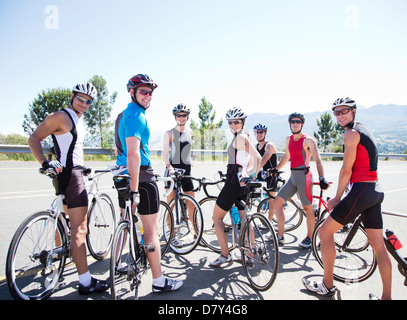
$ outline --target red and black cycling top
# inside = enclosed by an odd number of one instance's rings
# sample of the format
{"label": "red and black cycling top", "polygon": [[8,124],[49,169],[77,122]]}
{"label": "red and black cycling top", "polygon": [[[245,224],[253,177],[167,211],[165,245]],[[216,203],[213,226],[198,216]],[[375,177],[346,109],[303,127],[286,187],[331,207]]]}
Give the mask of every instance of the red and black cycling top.
{"label": "red and black cycling top", "polygon": [[378,180],[377,170],[378,166],[378,151],[376,142],[372,133],[366,126],[359,122],[354,122],[349,129],[354,129],[359,133],[360,137],[360,141],[357,147],[357,151],[356,158],[352,170],[351,183],[359,182],[376,181]]}

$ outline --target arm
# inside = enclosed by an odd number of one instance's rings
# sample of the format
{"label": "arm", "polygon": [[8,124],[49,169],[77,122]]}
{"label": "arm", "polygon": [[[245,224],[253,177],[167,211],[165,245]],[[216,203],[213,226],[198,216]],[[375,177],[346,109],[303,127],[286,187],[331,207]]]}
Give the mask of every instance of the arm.
{"label": "arm", "polygon": [[170,130],[166,132],[164,136],[163,155],[163,159],[166,166],[170,173],[171,174],[175,173],[174,172],[174,169],[171,164],[169,158],[170,147],[172,140],[172,134],[171,130]]}
{"label": "arm", "polygon": [[271,157],[272,155],[276,153],[276,149],[273,143],[267,143],[265,152],[262,158],[261,163],[261,168],[263,168],[266,163]]}
{"label": "arm", "polygon": [[260,155],[254,146],[250,141],[247,135],[240,134],[236,137],[235,141],[235,145],[236,149],[243,150],[249,154],[250,156],[250,160],[253,161],[253,167],[251,171],[257,175],[259,170],[262,168],[261,165],[261,161],[262,159]]}
{"label": "arm", "polygon": [[316,163],[317,171],[318,171],[319,179],[324,178],[324,171],[321,157],[318,149],[317,144],[313,138],[308,137],[306,140],[305,145],[306,149],[305,151],[310,153]]}
{"label": "arm", "polygon": [[278,171],[290,160],[290,155],[288,146],[290,137],[288,136],[286,139],[286,150],[280,161],[277,165],[275,169]]}
{"label": "arm", "polygon": [[349,182],[352,175],[352,168],[356,158],[357,150],[357,146],[360,140],[360,136],[358,132],[354,130],[348,129],[344,135],[344,148],[345,146],[343,164],[339,174],[338,188],[337,189],[336,196],[330,200],[329,199],[328,206],[331,211],[339,202]]}
{"label": "arm", "polygon": [[141,143],[139,139],[135,137],[126,137],[127,151],[128,152],[127,159],[127,166],[130,177],[131,177],[130,182],[130,187],[132,191],[138,191],[139,181],[139,174],[141,162],[140,153],[140,143]]}

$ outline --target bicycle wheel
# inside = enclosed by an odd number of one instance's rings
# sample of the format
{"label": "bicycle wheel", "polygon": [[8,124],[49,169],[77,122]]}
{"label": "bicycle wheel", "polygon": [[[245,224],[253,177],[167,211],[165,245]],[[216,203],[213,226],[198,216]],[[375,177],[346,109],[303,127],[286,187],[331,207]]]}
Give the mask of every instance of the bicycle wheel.
{"label": "bicycle wheel", "polygon": [[87,217],[88,231],[86,237],[87,245],[91,254],[95,259],[100,260],[104,259],[109,252],[113,237],[116,225],[116,217],[113,203],[110,197],[106,194],[102,193],[99,197],[100,202],[97,202],[96,198],[93,198]]}
{"label": "bicycle wheel", "polygon": [[130,246],[130,228],[129,221],[122,221],[118,226],[115,232],[114,239],[112,244],[110,262],[110,272],[111,296],[113,300],[134,300],[138,298],[138,288],[140,281],[138,276],[136,259],[132,256]]}
{"label": "bicycle wheel", "polygon": [[203,228],[203,217],[201,209],[199,205],[194,198],[188,195],[182,194],[178,200],[178,206],[175,206],[175,199],[171,200],[170,206],[173,210],[174,218],[174,227],[173,238],[171,241],[170,246],[173,251],[178,254],[187,254],[194,250],[199,243],[201,239]]}
{"label": "bicycle wheel", "polygon": [[[345,226],[334,234],[334,239],[336,250],[336,256],[334,268],[334,279],[335,279],[341,282],[349,282],[351,283],[364,281],[370,277],[374,272],[377,266],[377,261],[376,256],[369,244],[366,232],[362,226],[359,226],[350,243],[347,248],[342,247],[345,241],[346,241],[352,226],[351,224]],[[325,220],[321,220],[317,225],[314,231],[312,241],[313,253],[320,266],[323,267],[323,263],[321,253],[321,246],[319,236],[319,229]]]}
{"label": "bicycle wheel", "polygon": [[243,267],[249,281],[254,288],[260,291],[264,291],[269,289],[275,281],[277,275],[279,262],[279,249],[276,234],[269,221],[262,213],[255,213],[248,218],[247,222],[242,228],[240,239],[240,245]]}
{"label": "bicycle wheel", "polygon": [[[9,290],[14,299],[23,300],[40,300],[47,299],[52,293],[56,287],[63,272],[65,265],[68,247],[68,240],[61,222],[54,219],[47,210],[42,212],[38,212],[28,217],[18,228],[12,240],[7,254],[6,271],[7,282]],[[50,253],[53,246],[55,247],[53,254]]]}
{"label": "bicycle wheel", "polygon": [[159,239],[161,250],[161,258],[165,255],[170,245],[171,239],[173,232],[174,224],[172,211],[170,207],[166,202],[160,201],[159,222]]}
{"label": "bicycle wheel", "polygon": [[[284,230],[285,232],[292,231],[298,228],[301,224],[303,220],[303,215],[298,208],[291,202],[295,200],[290,200],[292,201],[287,201],[283,207],[285,216],[285,221]],[[270,197],[262,200],[257,207],[257,211],[264,214],[268,217],[269,211],[269,200],[271,199]],[[272,221],[273,227],[277,228],[277,220],[274,214]]]}
{"label": "bicycle wheel", "polygon": [[[216,234],[212,218],[217,198],[213,197],[206,197],[199,201],[199,205],[201,208],[203,216],[203,222],[204,228],[201,239],[201,243],[210,249],[220,254],[221,250]],[[227,233],[228,244],[230,244],[229,249],[231,250],[233,246],[232,243],[232,225],[229,212],[224,216],[225,230],[226,235]]]}

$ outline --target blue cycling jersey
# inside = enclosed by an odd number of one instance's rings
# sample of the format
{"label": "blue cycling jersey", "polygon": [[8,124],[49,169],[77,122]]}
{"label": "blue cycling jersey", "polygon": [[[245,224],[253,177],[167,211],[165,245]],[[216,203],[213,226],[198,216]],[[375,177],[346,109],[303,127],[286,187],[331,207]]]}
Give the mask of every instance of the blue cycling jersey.
{"label": "blue cycling jersey", "polygon": [[118,150],[116,165],[127,165],[127,149],[126,138],[131,137],[136,137],[141,141],[140,148],[141,166],[149,166],[151,163],[149,156],[148,143],[150,135],[150,132],[145,115],[145,109],[132,102],[128,104],[128,107],[117,117],[115,131],[117,152]]}

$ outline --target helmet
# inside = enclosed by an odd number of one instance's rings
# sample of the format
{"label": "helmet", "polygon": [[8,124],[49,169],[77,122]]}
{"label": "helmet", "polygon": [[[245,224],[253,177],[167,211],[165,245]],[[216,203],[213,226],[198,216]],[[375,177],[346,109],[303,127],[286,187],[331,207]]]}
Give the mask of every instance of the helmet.
{"label": "helmet", "polygon": [[82,93],[87,95],[94,99],[96,98],[97,92],[96,88],[89,82],[84,82],[86,83],[78,83],[72,90],[72,92]]}
{"label": "helmet", "polygon": [[303,124],[305,123],[305,118],[303,114],[294,112],[295,113],[290,114],[288,118],[288,122],[289,122],[294,118],[300,118]]}
{"label": "helmet", "polygon": [[262,130],[267,131],[267,127],[265,125],[259,124],[255,126],[254,126],[253,130]]}
{"label": "helmet", "polygon": [[233,108],[229,110],[228,110],[226,114],[226,119],[229,120],[245,119],[247,116],[243,110],[239,108]]}
{"label": "helmet", "polygon": [[339,98],[333,103],[332,104],[332,109],[333,111],[336,107],[343,106],[347,106],[353,108],[357,108],[356,103],[355,101],[348,97],[346,98]]}
{"label": "helmet", "polygon": [[153,90],[157,88],[157,86],[149,76],[145,74],[137,74],[130,79],[127,84],[127,89],[129,92],[131,88],[132,89],[142,86],[144,86],[151,87]]}
{"label": "helmet", "polygon": [[189,116],[190,112],[190,109],[186,107],[186,106],[181,103],[174,107],[172,113],[173,111],[173,115],[176,115],[178,113],[187,113]]}

